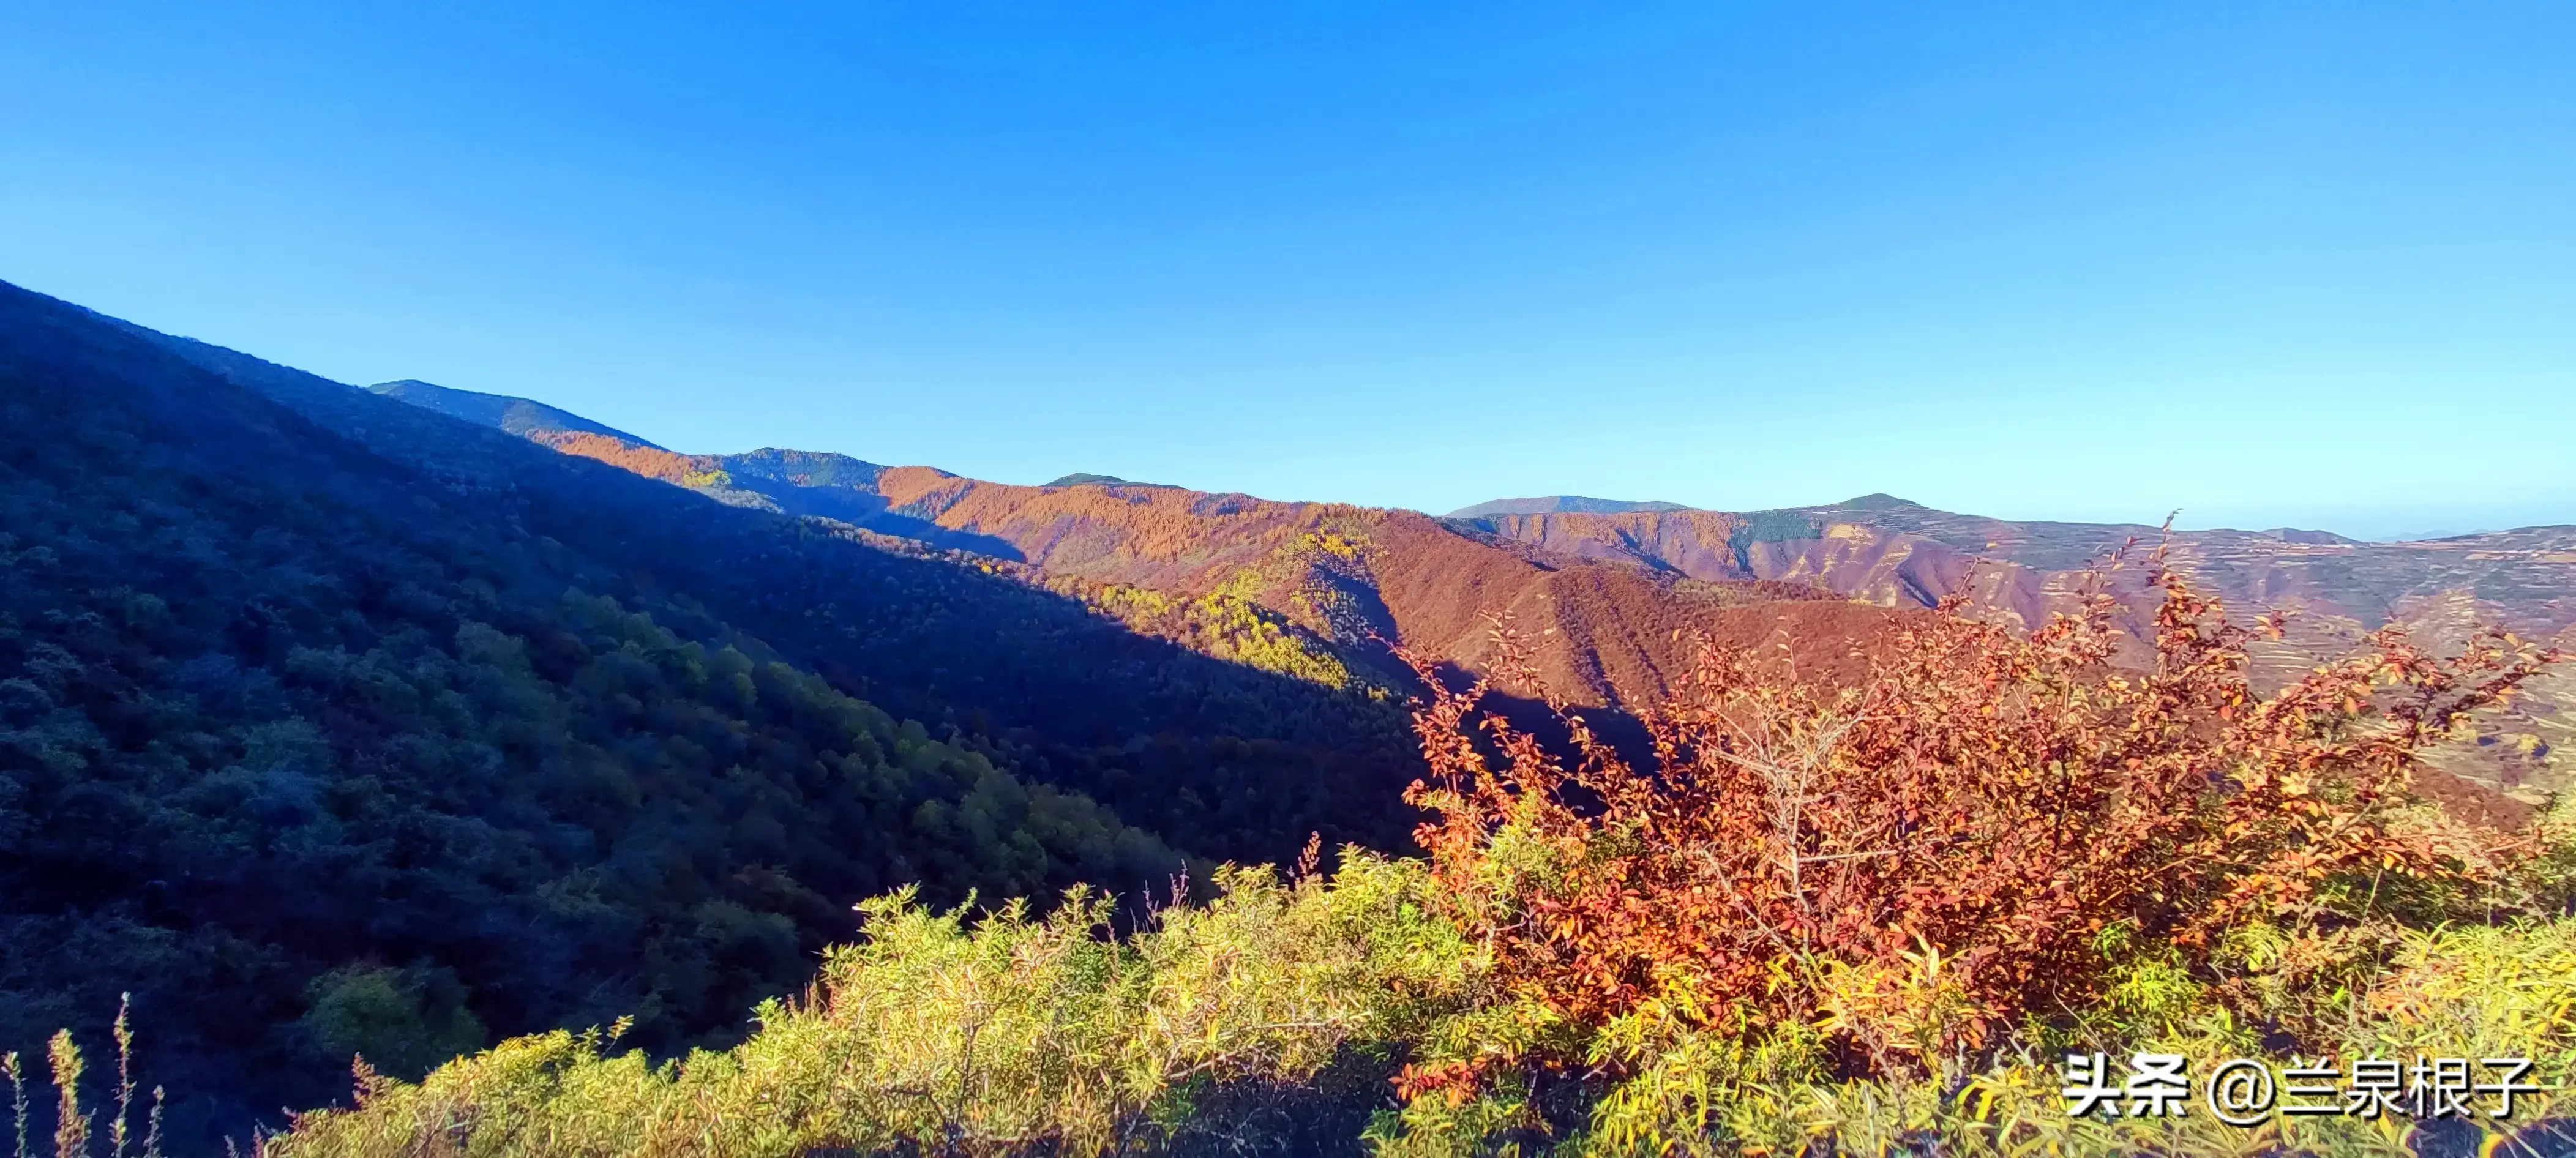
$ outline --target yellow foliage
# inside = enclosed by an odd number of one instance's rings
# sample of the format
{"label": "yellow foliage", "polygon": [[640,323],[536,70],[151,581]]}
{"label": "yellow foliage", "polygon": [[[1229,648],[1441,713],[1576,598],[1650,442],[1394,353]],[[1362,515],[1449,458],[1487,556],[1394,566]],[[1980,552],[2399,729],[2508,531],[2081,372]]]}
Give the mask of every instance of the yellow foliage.
{"label": "yellow foliage", "polygon": [[334,1155],[795,1155],[830,1148],[1093,1155],[1173,1140],[1207,1124],[1196,1108],[1233,1090],[1305,1084],[1342,1056],[1417,1033],[1427,1019],[1462,1004],[1474,984],[1473,956],[1448,925],[1425,915],[1419,866],[1352,853],[1338,875],[1283,883],[1269,870],[1227,870],[1214,903],[1161,909],[1145,930],[1123,940],[1108,935],[1109,901],[1078,889],[1042,919],[1017,902],[977,919],[923,909],[907,890],[866,903],[867,939],[829,954],[820,981],[803,1001],[764,1004],[757,1033],[742,1046],[654,1066],[637,1052],[610,1053],[614,1034],[559,1032],[517,1039],[433,1071],[419,1085],[377,1081],[358,1108],[306,1114],[269,1151],[276,1158]]}

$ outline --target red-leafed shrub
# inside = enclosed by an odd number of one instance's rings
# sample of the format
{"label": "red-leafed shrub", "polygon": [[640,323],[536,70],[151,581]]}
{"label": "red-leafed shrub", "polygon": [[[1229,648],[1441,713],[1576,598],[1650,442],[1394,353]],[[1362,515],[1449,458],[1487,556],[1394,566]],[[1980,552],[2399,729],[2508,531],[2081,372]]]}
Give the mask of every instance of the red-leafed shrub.
{"label": "red-leafed shrub", "polygon": [[[1408,797],[1436,815],[1418,830],[1456,921],[1490,949],[1500,981],[1568,1027],[1596,1031],[1627,1019],[1704,1032],[1803,1026],[1852,1074],[1951,1070],[2032,1020],[2099,1006],[2123,970],[2147,954],[2251,1009],[2260,978],[2352,955],[2355,931],[2377,917],[2431,918],[2502,903],[2510,851],[2494,836],[2449,823],[2405,794],[2412,754],[2467,712],[2501,700],[2555,655],[2490,632],[2455,657],[2435,658],[2395,631],[2266,698],[2248,687],[2246,645],[2257,630],[2227,623],[2218,605],[2151,561],[2159,601],[2150,664],[2115,666],[2114,602],[2103,593],[2024,638],[1945,606],[1901,637],[1867,680],[1823,689],[1710,646],[1673,701],[1645,710],[1656,766],[1633,768],[1564,708],[1574,760],[1475,706],[1487,686],[1435,693],[1416,721],[1433,772]],[[1472,1087],[1493,1066],[1554,1062],[1535,1046],[1420,1067],[1404,1078],[1408,1094]],[[1527,681],[1518,641],[1500,624],[1497,681]],[[2248,957],[2241,932],[2260,928],[2273,951]]]}

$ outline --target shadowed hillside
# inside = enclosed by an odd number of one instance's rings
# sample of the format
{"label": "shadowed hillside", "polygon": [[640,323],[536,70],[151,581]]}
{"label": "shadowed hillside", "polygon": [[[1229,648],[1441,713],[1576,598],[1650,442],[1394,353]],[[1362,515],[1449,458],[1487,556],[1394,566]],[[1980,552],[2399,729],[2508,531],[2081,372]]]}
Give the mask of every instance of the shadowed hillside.
{"label": "shadowed hillside", "polygon": [[1401,848],[1409,822],[1398,795],[1418,764],[1393,706],[1201,655],[1133,632],[1068,597],[952,561],[881,551],[848,526],[740,509],[470,423],[0,285],[0,888],[0,1048],[34,1052],[57,1025],[98,1040],[121,992],[134,993],[146,1074],[180,1094],[174,1129],[241,1128],[250,1113],[343,1093],[351,1053],[400,1074],[501,1035],[633,1016],[632,1041],[657,1051],[734,1037],[750,1004],[802,984],[821,945],[853,934],[852,900],[912,882],[934,898],[1047,896],[1078,879],[1137,894],[1166,889],[1182,858],[1290,856],[1310,835]]}
{"label": "shadowed hillside", "polygon": [[[1290,855],[1312,831],[1381,847],[1402,847],[1409,824],[1391,804],[1416,764],[1396,706],[1200,655],[1134,632],[1077,600],[950,558],[898,552],[843,520],[798,518],[718,501],[493,431],[431,415],[334,382],[199,342],[154,335],[187,358],[261,392],[616,572],[638,591],[681,600],[757,633],[848,690],[901,713],[989,740],[997,755],[1047,781],[1083,789],[1155,832],[1186,832],[1184,851],[1222,859]],[[841,456],[768,452],[734,457],[825,482],[786,490],[828,501],[864,492],[845,483],[876,468]]]}

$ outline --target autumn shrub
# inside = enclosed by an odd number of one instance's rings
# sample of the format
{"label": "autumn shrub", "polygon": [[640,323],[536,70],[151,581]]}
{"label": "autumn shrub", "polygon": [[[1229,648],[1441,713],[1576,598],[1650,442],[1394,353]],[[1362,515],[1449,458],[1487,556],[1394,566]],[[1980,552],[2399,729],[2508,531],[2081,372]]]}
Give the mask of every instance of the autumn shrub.
{"label": "autumn shrub", "polygon": [[[1475,1130],[1565,1128],[1535,1091],[1569,1082],[1590,1090],[1584,1113],[1636,1136],[1701,1130],[1745,1088],[1862,1081],[1917,1083],[1947,1100],[1977,1071],[2082,1034],[2139,1040],[2185,1032],[2217,1015],[2321,1052],[2346,1025],[2338,1002],[2404,945],[2403,930],[2532,910],[2537,894],[2529,848],[2455,824],[2405,791],[2412,754],[2476,709],[2496,703],[2556,656],[2498,632],[2478,636],[2460,656],[2434,657],[2393,629],[2267,698],[2246,678],[2248,629],[2149,559],[2158,605],[2149,664],[2116,668],[2115,602],[2105,593],[2025,637],[1967,617],[1954,601],[1908,631],[1868,679],[1833,689],[1785,675],[1780,664],[1707,646],[1675,699],[1646,712],[1655,765],[1635,768],[1559,705],[1571,744],[1552,746],[1475,706],[1489,685],[1436,691],[1416,723],[1433,773],[1409,797],[1434,815],[1419,831],[1449,916],[1485,947],[1512,1013],[1472,1040],[1432,1041],[1401,1078],[1419,1134],[1467,1129],[1461,1114],[1499,1114]],[[1493,678],[1543,695],[1506,626]]]}
{"label": "autumn shrub", "polygon": [[[1713,1081],[1707,1038],[1686,1036],[1684,1046],[1658,1054],[1654,1065],[1623,1082],[1555,1149],[1570,1154],[1838,1152],[1848,1154],[2136,1155],[2419,1158],[2431,1154],[2556,1158],[2576,1152],[2576,1126],[2562,1088],[2518,1097],[2510,1119],[2456,1118],[2426,1127],[2401,1116],[2277,1116],[2248,1128],[2223,1122],[2198,1103],[2176,1117],[2074,1117],[2067,1113],[2061,1057],[2033,1042],[2018,1043],[1959,1080],[1918,1077]],[[2333,1014],[2296,1055],[2311,1059],[2524,1056],[2557,1082],[2576,1069],[2576,922],[2563,917],[2403,932],[2385,962],[2356,984],[2314,999]],[[2265,1048],[2260,1028],[2210,1003],[2185,1022],[2124,1037],[2107,1025],[2083,1047],[2175,1053],[2194,1060],[2196,1076],[2224,1057],[2256,1057],[2275,1068],[2308,1063]],[[1436,1140],[1453,1151],[1460,1139],[1444,1136]]]}

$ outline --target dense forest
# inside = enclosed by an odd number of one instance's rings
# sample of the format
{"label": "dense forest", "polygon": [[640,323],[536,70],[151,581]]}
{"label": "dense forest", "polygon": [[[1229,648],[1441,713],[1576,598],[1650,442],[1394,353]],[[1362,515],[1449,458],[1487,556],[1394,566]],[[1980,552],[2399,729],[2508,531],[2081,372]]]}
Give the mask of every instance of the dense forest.
{"label": "dense forest", "polygon": [[1411,766],[1399,716],[1387,704],[1205,658],[1125,630],[1074,600],[946,561],[891,555],[824,524],[739,509],[416,408],[0,286],[0,1049],[30,1050],[58,1025],[96,1036],[127,991],[147,1032],[137,1063],[174,1092],[173,1129],[240,1128],[254,1111],[324,1102],[343,1090],[352,1052],[401,1077],[507,1034],[632,1017],[631,1042],[658,1051],[733,1039],[750,1004],[804,984],[823,945],[853,935],[855,900],[913,882],[927,900],[1045,896],[1078,880],[1131,892],[1168,890],[1188,858],[1279,858],[1313,835],[1400,847]]}
{"label": "dense forest", "polygon": [[952,729],[1041,780],[1081,790],[1196,856],[1247,861],[1287,858],[1313,833],[1381,848],[1404,847],[1412,821],[1398,797],[1421,767],[1400,705],[1200,654],[1132,630],[1077,599],[946,559],[886,551],[842,523],[730,507],[628,472],[214,346],[134,330],[457,495],[462,514],[549,541],[605,575],[594,589],[668,601],[755,633],[838,686],[897,715]]}

